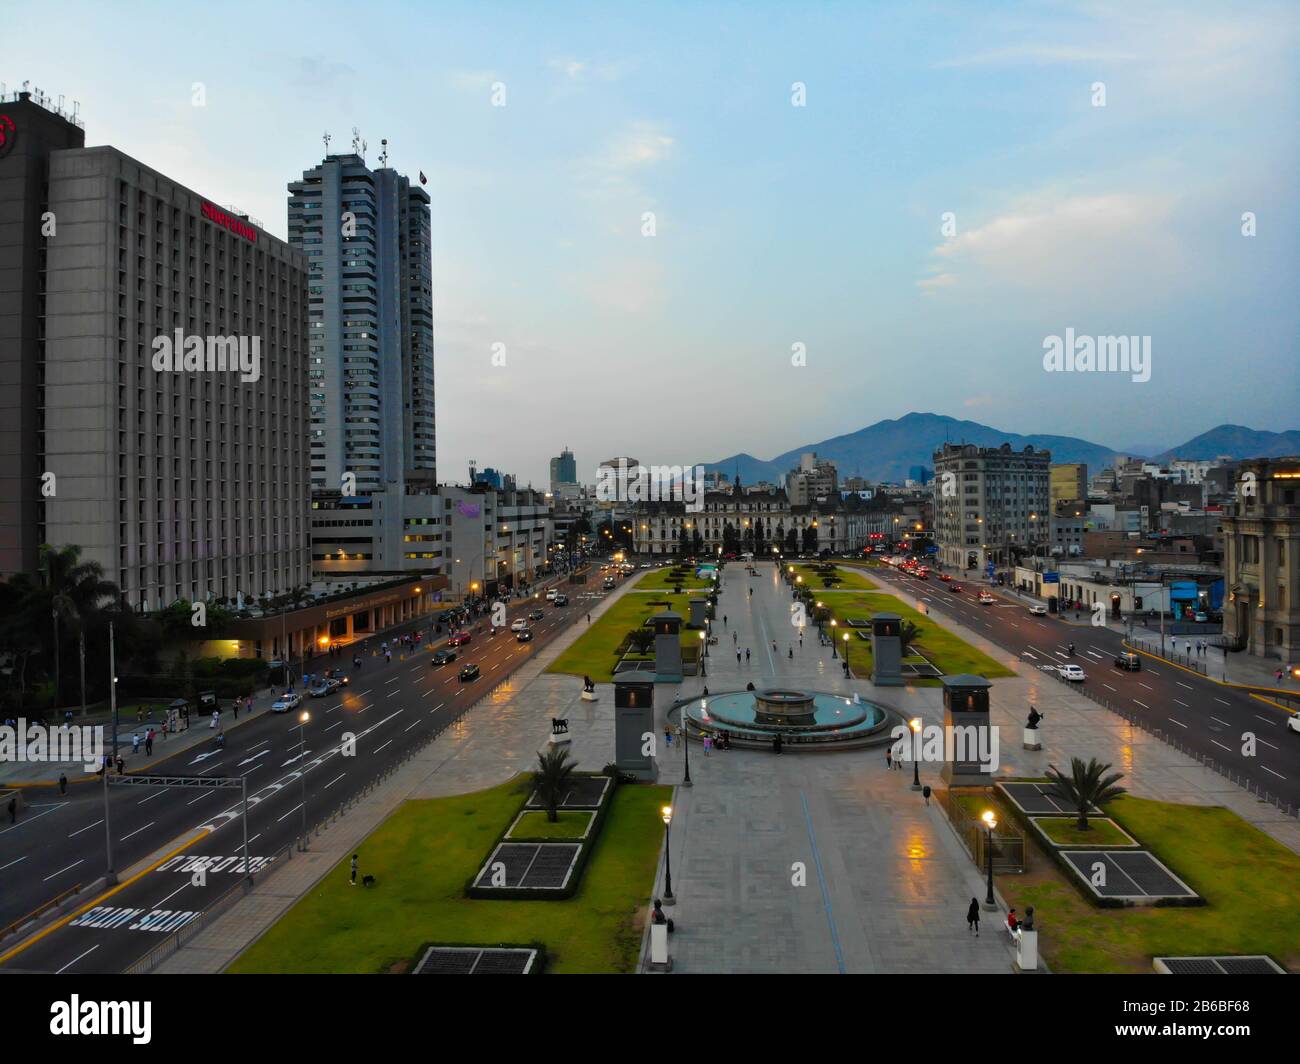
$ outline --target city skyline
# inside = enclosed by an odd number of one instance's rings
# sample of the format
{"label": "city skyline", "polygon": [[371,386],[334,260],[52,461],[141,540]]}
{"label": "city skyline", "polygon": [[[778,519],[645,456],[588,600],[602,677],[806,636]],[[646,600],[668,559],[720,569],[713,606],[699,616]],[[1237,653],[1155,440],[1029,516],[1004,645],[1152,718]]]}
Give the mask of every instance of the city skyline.
{"label": "city skyline", "polygon": [[[970,12],[941,5],[862,12],[845,5],[739,23],[732,12],[670,7],[649,25],[630,10],[602,11],[599,22],[518,12],[510,41],[493,33],[495,8],[445,7],[441,16],[381,3],[374,16],[404,20],[415,48],[366,51],[278,10],[256,11],[261,34],[232,60],[163,45],[204,33],[197,12],[121,22],[94,6],[14,11],[8,34],[25,62],[7,76],[80,102],[89,145],[110,144],[287,236],[285,184],[321,158],[325,130],[339,153],[359,128],[373,168],[385,138],[393,169],[429,178],[440,452],[445,480],[463,480],[470,457],[543,487],[549,458],[568,442],[584,480],[607,451],[708,462],[742,450],[764,457],[914,410],[932,410],[1024,433],[1068,434],[1126,450],[1144,439],[1171,445],[1226,421],[1279,432],[1296,426],[1295,209],[1284,175],[1295,172],[1295,101],[1280,73],[1296,41],[1297,16],[1280,3],[1219,15],[1158,6],[1136,14],[1108,4]],[[1044,341],[1069,332],[1151,338],[1151,377],[1045,372]],[[675,456],[663,430],[696,410],[689,456]],[[638,425],[620,414],[618,399],[632,380],[650,412]],[[572,408],[581,417],[551,439],[547,412]],[[733,39],[745,40],[744,60],[719,67],[714,57]],[[287,58],[259,42],[294,39]],[[149,77],[122,79],[122,68],[149,69]]]}

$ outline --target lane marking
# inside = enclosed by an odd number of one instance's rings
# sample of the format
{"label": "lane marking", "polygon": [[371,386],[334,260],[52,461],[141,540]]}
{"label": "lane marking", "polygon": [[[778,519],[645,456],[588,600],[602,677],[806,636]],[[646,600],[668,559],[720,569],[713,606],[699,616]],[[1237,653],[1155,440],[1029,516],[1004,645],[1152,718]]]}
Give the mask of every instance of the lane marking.
{"label": "lane marking", "polygon": [[123,837],[118,841],[123,842],[135,835],[155,825],[157,822],[152,822],[139,829],[138,829]]}
{"label": "lane marking", "polygon": [[1182,727],[1188,728],[1188,725],[1174,718],[1170,717],[1168,719]]}
{"label": "lane marking", "polygon": [[94,951],[100,947],[100,944],[96,944],[78,956],[58,970],[55,974],[61,974]]}

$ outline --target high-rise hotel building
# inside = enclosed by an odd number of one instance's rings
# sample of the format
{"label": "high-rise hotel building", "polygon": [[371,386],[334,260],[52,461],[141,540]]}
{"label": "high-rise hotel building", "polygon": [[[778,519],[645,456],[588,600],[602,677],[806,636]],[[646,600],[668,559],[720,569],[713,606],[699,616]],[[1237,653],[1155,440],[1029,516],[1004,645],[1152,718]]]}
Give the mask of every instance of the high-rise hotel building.
{"label": "high-rise hotel building", "polygon": [[[99,562],[131,606],[148,612],[177,601],[248,600],[310,583],[307,334],[307,273],[303,254],[239,215],[111,147],[85,147],[81,126],[23,93],[0,109],[0,355],[0,571],[34,569],[40,543],[80,545],[85,559]],[[246,353],[242,372],[234,353]]]}
{"label": "high-rise hotel building", "polygon": [[443,570],[444,514],[437,497],[436,466],[430,196],[392,168],[371,169],[359,153],[330,155],[288,186],[289,241],[304,253],[308,268],[308,301],[313,565],[319,577],[339,579]]}

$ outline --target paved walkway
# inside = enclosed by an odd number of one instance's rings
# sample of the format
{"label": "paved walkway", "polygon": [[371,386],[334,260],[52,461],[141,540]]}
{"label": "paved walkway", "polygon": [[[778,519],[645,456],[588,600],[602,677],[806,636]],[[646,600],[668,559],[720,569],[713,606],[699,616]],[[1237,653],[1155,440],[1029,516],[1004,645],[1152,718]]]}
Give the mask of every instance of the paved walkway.
{"label": "paved walkway", "polygon": [[[1011,972],[1011,955],[1004,936],[993,931],[1005,911],[984,914],[984,935],[969,939],[963,918],[971,897],[984,897],[980,876],[939,810],[910,790],[910,772],[887,772],[881,749],[791,753],[734,750],[705,757],[698,743],[689,750],[693,788],[676,788],[671,856],[677,927],[671,946],[677,972]],[[312,854],[296,856],[158,970],[220,971],[335,864],[363,846],[364,837],[406,798],[443,796],[491,786],[532,767],[549,734],[550,717],[569,718],[574,756],[582,769],[599,769],[613,757],[613,711],[610,685],[600,684],[596,703],[581,701],[579,679],[541,671],[587,628],[579,622],[345,816],[312,841]],[[1057,682],[1022,668],[1022,675],[993,682],[992,721],[1017,741],[1030,700],[1045,713],[1043,751],[1023,751],[1018,742],[1002,744],[999,776],[1041,774],[1049,764],[1095,755],[1122,770],[1132,794],[1162,800],[1227,806],[1299,853],[1300,826],[1200,765]],[[739,565],[726,568],[720,610],[729,620],[708,660],[708,677],[658,689],[658,723],[674,697],[780,680],[830,691],[855,691],[930,723],[943,723],[939,688],[876,689],[866,680],[847,681],[829,651],[807,637],[802,652],[788,620],[790,596],[768,563],[751,579]],[[988,655],[1016,669],[1020,662],[946,617],[942,622]],[[678,748],[660,752],[660,783],[681,783],[685,758]],[[590,608],[593,620],[629,589],[627,583]],[[735,628],[743,659],[725,652]],[[935,782],[935,767],[922,765],[922,782]]]}

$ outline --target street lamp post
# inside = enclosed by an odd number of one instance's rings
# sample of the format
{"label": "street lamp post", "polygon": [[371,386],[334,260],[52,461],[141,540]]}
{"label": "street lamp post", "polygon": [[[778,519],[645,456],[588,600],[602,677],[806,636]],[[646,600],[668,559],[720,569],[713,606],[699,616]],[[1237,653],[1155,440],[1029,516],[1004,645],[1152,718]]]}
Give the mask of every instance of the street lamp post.
{"label": "street lamp post", "polygon": [[707,640],[705,631],[700,631],[699,634],[702,650],[699,661],[700,665],[700,674],[702,678],[707,678],[707,666],[705,660],[707,656]]}
{"label": "street lamp post", "polygon": [[[689,762],[689,723],[683,707],[680,712],[682,734],[681,739],[684,757],[684,773],[683,786],[694,786],[690,775]],[[704,701],[701,705],[706,707]]]}
{"label": "street lamp post", "polygon": [[993,872],[993,832],[997,825],[997,820],[992,810],[987,810],[982,815],[987,834],[986,856],[987,876],[987,893],[983,908],[987,911],[995,911],[997,907],[994,895]]}
{"label": "street lamp post", "polygon": [[[838,658],[837,648],[834,637],[836,633],[832,632],[831,639],[832,657],[834,659]],[[832,617],[830,624],[833,629],[837,627],[837,620]]]}
{"label": "street lamp post", "polygon": [[675,898],[672,891],[671,878],[671,857],[670,853],[671,845],[670,827],[673,813],[672,806],[663,806],[661,813],[662,819],[665,826],[665,889],[662,899],[663,904],[667,906],[675,905]]}
{"label": "street lamp post", "polygon": [[307,836],[305,782],[305,773],[303,763],[305,756],[305,724],[310,720],[310,713],[304,709],[299,716],[300,728],[300,743],[299,770],[301,806],[301,844],[300,849],[304,852],[308,849]]}
{"label": "street lamp post", "polygon": [[920,718],[914,718],[908,723],[914,733],[913,750],[914,778],[911,790],[918,791],[922,789],[919,776],[920,741],[922,725]]}

